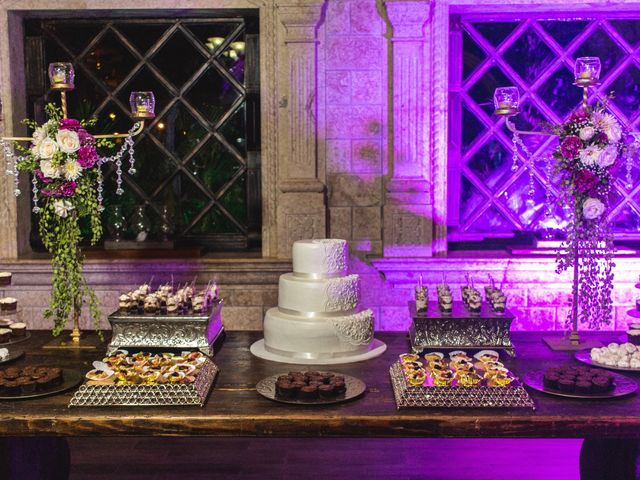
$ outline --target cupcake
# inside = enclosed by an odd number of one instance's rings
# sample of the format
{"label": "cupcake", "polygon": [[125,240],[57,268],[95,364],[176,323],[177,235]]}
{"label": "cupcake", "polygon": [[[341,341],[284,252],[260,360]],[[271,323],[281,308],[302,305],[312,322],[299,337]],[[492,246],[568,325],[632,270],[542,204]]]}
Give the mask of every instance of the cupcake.
{"label": "cupcake", "polygon": [[630,343],[637,346],[640,346],[640,330],[630,330],[627,332],[627,336],[629,343]]}
{"label": "cupcake", "polygon": [[119,308],[121,312],[125,312],[129,310],[131,302],[133,302],[133,300],[128,294],[124,294],[119,296]]}
{"label": "cupcake", "polygon": [[10,341],[12,333],[11,329],[7,328],[0,328],[0,343],[5,343]]}
{"label": "cupcake", "polygon": [[14,323],[14,321],[10,319],[4,318],[5,319],[0,319],[0,328],[9,328],[10,325]]}
{"label": "cupcake", "polygon": [[27,328],[25,323],[19,322],[17,322],[10,325],[10,329],[12,336],[17,337],[22,337],[26,335],[26,332]]}
{"label": "cupcake", "polygon": [[16,299],[12,297],[6,297],[1,299],[0,300],[0,311],[11,312],[13,312],[17,310],[17,299]]}
{"label": "cupcake", "polygon": [[0,287],[9,286],[11,283],[12,277],[12,273],[10,272],[0,272]]}

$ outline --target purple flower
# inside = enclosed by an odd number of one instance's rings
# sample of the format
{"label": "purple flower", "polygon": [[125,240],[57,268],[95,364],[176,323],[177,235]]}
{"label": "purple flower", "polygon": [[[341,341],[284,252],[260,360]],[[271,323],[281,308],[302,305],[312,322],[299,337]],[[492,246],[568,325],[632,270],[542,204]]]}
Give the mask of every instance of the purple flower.
{"label": "purple flower", "polygon": [[575,186],[577,190],[581,193],[586,194],[590,193],[596,186],[598,182],[598,179],[595,174],[588,170],[582,170],[577,173],[575,180]]}
{"label": "purple flower", "polygon": [[77,131],[79,139],[82,144],[88,144],[92,145],[96,142],[95,141],[94,137],[83,128],[81,128]]}
{"label": "purple flower", "polygon": [[52,180],[44,175],[40,169],[35,169],[34,172],[35,176],[41,181],[46,184],[46,183],[50,183]]}
{"label": "purple flower", "polygon": [[594,139],[596,143],[607,144],[609,140],[608,136],[603,132],[599,132],[594,138]]}
{"label": "purple flower", "polygon": [[59,195],[65,197],[69,197],[73,196],[77,187],[77,183],[73,181],[63,183],[59,189]]}
{"label": "purple flower", "polygon": [[573,122],[579,122],[588,118],[588,114],[582,109],[580,109],[573,112],[570,117],[570,121]]}
{"label": "purple flower", "polygon": [[560,146],[560,150],[562,155],[565,159],[572,159],[576,157],[579,151],[582,146],[582,142],[579,137],[573,135],[565,137]]}
{"label": "purple flower", "polygon": [[59,128],[61,129],[65,129],[75,131],[77,132],[80,128],[82,128],[80,123],[78,120],[74,119],[66,118],[68,119],[61,119],[59,123]]}
{"label": "purple flower", "polygon": [[95,147],[89,145],[81,146],[77,152],[78,162],[83,169],[87,169],[92,167],[97,163],[98,157]]}
{"label": "purple flower", "polygon": [[52,190],[50,189],[44,189],[40,190],[40,195],[44,197],[51,197],[56,195],[57,191],[57,189]]}

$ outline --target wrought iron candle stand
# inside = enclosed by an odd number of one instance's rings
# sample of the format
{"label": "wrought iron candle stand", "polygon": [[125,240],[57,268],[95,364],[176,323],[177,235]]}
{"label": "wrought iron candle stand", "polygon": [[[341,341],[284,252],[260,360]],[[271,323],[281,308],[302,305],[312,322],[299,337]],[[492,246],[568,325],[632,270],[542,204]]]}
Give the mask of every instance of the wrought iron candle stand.
{"label": "wrought iron candle stand", "polygon": [[[128,133],[121,134],[117,133],[110,134],[92,135],[96,139],[124,139],[124,143],[120,151],[114,156],[99,159],[99,163],[116,162],[120,165],[121,160],[125,153],[129,153],[131,166],[129,170],[131,174],[135,173],[133,166],[133,138],[139,135],[144,129],[146,120],[155,119],[155,100],[153,92],[132,92],[129,99],[131,111],[131,118],[135,123]],[[51,90],[60,92],[60,105],[64,119],[68,119],[67,92],[75,89],[75,74],[73,65],[69,63],[58,62],[49,64],[48,71]],[[53,348],[63,347],[80,348],[95,348],[95,342],[82,343],[79,322],[82,305],[82,299],[75,299],[73,309],[73,327],[70,337],[71,341],[55,340],[44,347]],[[33,142],[33,137],[1,137],[0,144],[6,157],[14,159],[14,165],[12,173],[15,177],[16,184],[15,193],[17,197],[20,193],[16,183],[18,175],[15,156],[6,142]],[[124,193],[121,187],[120,167],[118,167],[118,187],[115,193],[119,195]],[[99,188],[99,200],[103,197]]]}
{"label": "wrought iron candle stand", "polygon": [[[578,302],[580,249],[576,246],[574,250],[573,263],[573,297],[571,317],[571,331],[568,336],[558,337],[545,337],[544,341],[552,350],[563,351],[572,351],[601,346],[600,342],[582,339],[578,331],[578,319],[579,313]],[[535,131],[526,131],[518,130],[510,120],[512,116],[519,114],[519,93],[516,87],[503,87],[495,89],[494,98],[495,115],[505,116],[505,125],[514,135],[514,144],[518,143],[527,152],[518,135],[555,136],[553,132]],[[575,81],[574,85],[583,89],[582,107],[586,110],[588,105],[589,88],[599,85],[601,67],[599,57],[581,57],[576,60],[574,71]]]}

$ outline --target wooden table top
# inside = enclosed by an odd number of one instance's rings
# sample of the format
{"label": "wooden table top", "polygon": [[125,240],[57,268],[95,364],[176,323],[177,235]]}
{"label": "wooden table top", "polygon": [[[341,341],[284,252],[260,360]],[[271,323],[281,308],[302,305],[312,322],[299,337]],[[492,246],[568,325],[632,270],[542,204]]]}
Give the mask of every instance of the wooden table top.
{"label": "wooden table top", "polygon": [[[278,373],[309,368],[270,362],[253,357],[248,350],[252,342],[261,338],[261,332],[228,332],[225,342],[214,360],[221,370],[205,407],[139,408],[135,407],[67,408],[72,392],[33,400],[0,401],[0,436],[47,435],[80,436],[91,435],[214,436],[274,436],[453,437],[575,437],[640,438],[640,395],[605,401],[564,399],[531,392],[538,410],[438,409],[397,410],[387,369],[398,355],[409,350],[408,336],[402,333],[379,333],[375,336],[388,344],[388,349],[381,357],[365,362],[329,367],[334,371],[356,376],[366,382],[368,389],[363,397],[348,403],[319,407],[301,407],[277,403],[264,398],[256,392],[255,385],[261,378]],[[104,350],[44,350],[40,347],[50,339],[48,332],[32,332],[32,338],[15,346],[27,350],[25,357],[11,364],[16,366],[46,363],[55,366],[74,368],[83,372],[90,370],[92,361],[102,358]],[[549,351],[538,333],[513,333],[513,338],[519,358],[504,361],[519,377],[533,369],[541,369],[569,361],[576,362],[570,353]],[[608,341],[618,340],[620,334],[608,333],[598,337]],[[640,374],[630,374],[636,381],[640,381]]]}

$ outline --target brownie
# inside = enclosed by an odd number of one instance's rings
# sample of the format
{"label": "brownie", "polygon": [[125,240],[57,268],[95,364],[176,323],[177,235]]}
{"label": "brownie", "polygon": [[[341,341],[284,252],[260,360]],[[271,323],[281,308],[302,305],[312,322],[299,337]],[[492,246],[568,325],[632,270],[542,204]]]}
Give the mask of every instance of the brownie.
{"label": "brownie", "polygon": [[318,387],[318,391],[319,397],[325,399],[329,399],[334,398],[337,394],[335,390],[335,386],[330,384],[323,384]]}
{"label": "brownie", "polygon": [[301,388],[299,393],[298,396],[301,400],[313,400],[317,399],[318,395],[318,387],[310,385],[308,385]]}
{"label": "brownie", "polygon": [[29,378],[25,381],[20,383],[21,391],[22,394],[30,394],[35,392],[37,387],[36,382]]}
{"label": "brownie", "polygon": [[296,389],[295,388],[291,383],[287,382],[282,382],[279,386],[279,390],[277,386],[277,388],[276,393],[280,395],[281,397],[286,398],[294,398],[296,393]]}
{"label": "brownie", "polygon": [[563,377],[561,377],[558,381],[558,389],[561,391],[566,393],[570,393],[574,392],[576,384],[574,380],[569,378]]}
{"label": "brownie", "polygon": [[583,381],[577,381],[575,384],[575,392],[581,394],[588,394],[592,393],[592,387],[593,385],[591,381],[585,380]]}
{"label": "brownie", "polygon": [[318,387],[321,385],[324,385],[324,382],[319,381],[315,380],[314,381],[310,381],[309,380],[308,385]]}
{"label": "brownie", "polygon": [[321,375],[309,375],[308,379],[309,383],[314,382],[319,382],[320,384],[324,383],[324,377]]}
{"label": "brownie", "polygon": [[284,375],[277,377],[276,383],[277,382],[282,381],[286,381],[291,382],[293,379],[291,375]]}
{"label": "brownie", "polygon": [[35,380],[36,385],[36,389],[41,391],[49,389],[52,385],[52,380],[49,376],[45,375]]}
{"label": "brownie", "polygon": [[335,375],[330,381],[333,383],[338,382],[344,382],[345,380],[344,376],[339,375]]}
{"label": "brownie", "polygon": [[317,371],[310,371],[306,372],[306,374],[308,377],[317,376],[322,376],[322,373]]}
{"label": "brownie", "polygon": [[593,391],[599,393],[603,393],[608,391],[612,389],[613,385],[612,379],[611,377],[597,376],[592,379]]}
{"label": "brownie", "polygon": [[20,393],[20,386],[16,381],[10,380],[6,380],[4,384],[5,388],[5,393],[10,395],[14,395]]}
{"label": "brownie", "polygon": [[546,372],[544,375],[543,379],[543,383],[545,388],[557,389],[558,387],[559,374],[551,372],[553,373]]}
{"label": "brownie", "polygon": [[302,381],[294,381],[290,383],[292,385],[294,389],[296,394],[299,392],[302,387],[306,386],[306,383]]}
{"label": "brownie", "polygon": [[333,384],[334,387],[337,395],[342,394],[346,392],[346,386],[344,382],[345,381],[334,381]]}

